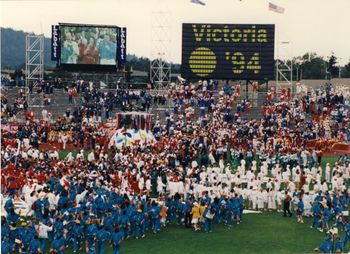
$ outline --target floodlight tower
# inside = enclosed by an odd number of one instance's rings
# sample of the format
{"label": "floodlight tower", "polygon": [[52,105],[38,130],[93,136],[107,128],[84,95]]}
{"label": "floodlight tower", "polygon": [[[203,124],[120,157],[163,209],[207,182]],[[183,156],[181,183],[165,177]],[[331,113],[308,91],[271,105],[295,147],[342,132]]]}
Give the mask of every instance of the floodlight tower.
{"label": "floodlight tower", "polygon": [[152,12],[151,43],[151,51],[150,74],[150,79],[153,84],[156,90],[163,90],[167,88],[171,80],[170,78],[171,74],[171,62],[170,58],[171,54],[171,13],[167,9],[166,3],[163,1],[159,1],[158,6],[158,10]]}

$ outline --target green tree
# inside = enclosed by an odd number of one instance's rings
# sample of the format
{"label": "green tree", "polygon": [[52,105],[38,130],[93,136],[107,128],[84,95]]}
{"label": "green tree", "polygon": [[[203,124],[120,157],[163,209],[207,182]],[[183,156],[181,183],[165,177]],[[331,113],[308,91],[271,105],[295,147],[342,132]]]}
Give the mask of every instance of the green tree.
{"label": "green tree", "polygon": [[338,67],[335,65],[339,62],[337,62],[337,58],[334,54],[332,51],[332,54],[329,59],[328,64],[328,70],[327,68],[329,75],[330,73],[330,78],[337,77],[339,73],[339,67]]}
{"label": "green tree", "polygon": [[300,73],[302,73],[302,78],[305,79],[324,79],[326,75],[327,63],[323,58],[324,57],[317,56],[317,54],[312,52],[313,53],[307,53],[303,55],[300,59],[299,70],[300,68]]}
{"label": "green tree", "polygon": [[341,77],[346,78],[350,78],[350,61],[349,59],[349,63],[346,64],[341,70]]}

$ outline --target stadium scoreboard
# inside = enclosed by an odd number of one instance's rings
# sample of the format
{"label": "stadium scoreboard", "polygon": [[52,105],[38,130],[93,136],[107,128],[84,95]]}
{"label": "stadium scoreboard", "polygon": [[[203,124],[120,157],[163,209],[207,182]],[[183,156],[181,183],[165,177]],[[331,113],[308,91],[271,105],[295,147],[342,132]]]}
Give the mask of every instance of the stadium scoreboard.
{"label": "stadium scoreboard", "polygon": [[274,74],[274,48],[275,26],[271,24],[192,24],[184,23],[182,29],[182,58],[181,73],[184,78],[215,79],[254,80],[272,79]]}
{"label": "stadium scoreboard", "polygon": [[67,23],[59,23],[59,25],[52,25],[51,52],[51,60],[57,62],[59,66],[65,69],[78,70],[102,70],[114,71],[118,65],[119,68],[124,66],[126,61],[126,28],[122,27],[103,25],[75,24]]}

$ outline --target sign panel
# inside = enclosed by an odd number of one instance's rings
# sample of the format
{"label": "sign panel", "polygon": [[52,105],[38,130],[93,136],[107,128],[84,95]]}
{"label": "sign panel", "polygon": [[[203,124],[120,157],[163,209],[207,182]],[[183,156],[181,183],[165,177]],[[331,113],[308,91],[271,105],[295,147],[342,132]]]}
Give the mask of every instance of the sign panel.
{"label": "sign panel", "polygon": [[274,74],[274,36],[275,29],[274,25],[252,24],[183,24],[182,51],[182,63],[181,70],[183,78],[212,79],[256,80],[268,79],[272,79]]}
{"label": "sign panel", "polygon": [[120,28],[119,28],[118,32],[119,34],[118,39],[119,37],[118,46],[118,66],[120,67],[125,65],[126,61],[126,28],[124,27]]}
{"label": "sign panel", "polygon": [[59,30],[59,26],[57,25],[52,25],[52,29],[51,46],[51,60],[54,61],[59,61],[60,55],[60,43]]}

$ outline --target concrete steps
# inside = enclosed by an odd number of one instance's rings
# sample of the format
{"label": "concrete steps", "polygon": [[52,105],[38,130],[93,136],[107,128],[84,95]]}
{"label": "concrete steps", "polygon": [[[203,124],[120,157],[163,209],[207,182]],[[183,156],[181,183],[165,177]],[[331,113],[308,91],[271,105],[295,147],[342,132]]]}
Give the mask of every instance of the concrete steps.
{"label": "concrete steps", "polygon": [[[39,95],[36,88],[33,88],[33,93],[29,95],[29,102],[28,100],[29,109],[34,113],[36,118],[39,119],[42,117],[42,110],[45,109],[52,114],[52,118],[56,119],[65,115],[66,110],[69,109],[72,113],[75,108],[80,106],[81,99],[81,95],[79,93],[76,99],[76,104],[69,104],[68,99],[68,94],[65,90],[61,89],[54,89],[53,94],[43,94]],[[248,93],[252,106],[250,114],[246,113],[242,113],[242,119],[261,119],[261,107],[264,103],[266,101],[266,97],[264,93],[260,93],[258,97],[256,98],[251,97],[251,93]],[[171,113],[173,112],[173,101],[167,101],[165,105],[152,104],[149,112],[155,115],[159,115],[162,122],[165,120],[165,112],[167,111]],[[15,98],[18,97],[20,89],[26,89],[22,87],[12,87],[5,89],[9,99],[9,105],[13,105]],[[197,120],[200,115],[200,107],[194,107],[195,111],[195,116],[192,118]],[[43,95],[47,96],[51,101],[50,105],[44,105],[43,100]],[[246,97],[245,90],[237,101],[240,101]],[[117,112],[121,112],[121,109],[114,109],[111,114],[115,114]],[[233,111],[234,113],[236,109],[236,104]],[[105,114],[102,114],[103,119]]]}

